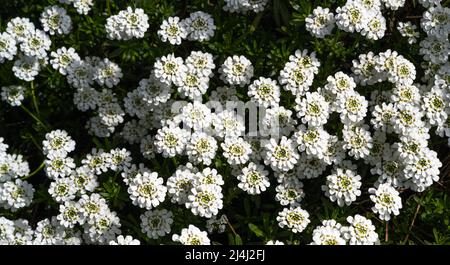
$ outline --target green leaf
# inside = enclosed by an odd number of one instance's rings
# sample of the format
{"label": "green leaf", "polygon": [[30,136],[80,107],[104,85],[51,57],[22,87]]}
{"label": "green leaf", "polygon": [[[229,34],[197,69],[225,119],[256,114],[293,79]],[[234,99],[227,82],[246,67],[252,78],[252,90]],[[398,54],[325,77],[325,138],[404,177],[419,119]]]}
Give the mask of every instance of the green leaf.
{"label": "green leaf", "polygon": [[235,244],[238,245],[243,245],[243,243],[241,237],[238,235],[236,235],[235,238]]}
{"label": "green leaf", "polygon": [[249,228],[257,237],[262,238],[265,236],[264,232],[257,226],[255,224],[249,223],[248,226]]}

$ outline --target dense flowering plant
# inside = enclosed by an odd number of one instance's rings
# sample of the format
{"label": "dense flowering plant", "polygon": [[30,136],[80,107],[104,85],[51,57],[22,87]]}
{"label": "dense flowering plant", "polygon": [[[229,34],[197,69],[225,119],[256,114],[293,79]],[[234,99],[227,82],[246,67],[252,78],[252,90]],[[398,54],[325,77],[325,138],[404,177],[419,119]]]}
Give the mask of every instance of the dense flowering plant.
{"label": "dense flowering plant", "polygon": [[108,244],[112,245],[169,244],[202,245],[212,244],[325,245],[421,244],[450,242],[450,189],[450,62],[450,9],[448,0],[338,0],[334,1],[280,0],[105,1],[85,0],[5,0],[0,16],[0,244]]}

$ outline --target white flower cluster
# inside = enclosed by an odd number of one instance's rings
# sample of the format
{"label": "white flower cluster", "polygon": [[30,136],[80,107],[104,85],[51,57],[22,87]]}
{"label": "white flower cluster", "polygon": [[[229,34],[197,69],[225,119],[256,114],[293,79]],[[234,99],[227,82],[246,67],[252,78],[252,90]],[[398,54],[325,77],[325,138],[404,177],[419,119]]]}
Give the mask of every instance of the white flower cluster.
{"label": "white flower cluster", "polygon": [[376,40],[383,38],[387,27],[385,18],[382,13],[383,4],[388,9],[396,10],[405,4],[405,0],[372,0],[368,1],[360,0],[347,0],[344,6],[341,6],[336,9],[336,16],[328,8],[316,7],[313,11],[305,20],[306,24],[306,29],[314,36],[318,38],[323,38],[328,35],[330,35],[333,30],[335,25],[341,30],[352,33],[357,32],[366,37],[367,39]]}
{"label": "white flower cluster", "polygon": [[94,0],[59,0],[60,3],[67,4],[72,4],[75,9],[76,9],[77,13],[84,15],[87,15],[93,6],[94,4]]}
{"label": "white flower cluster", "polygon": [[214,36],[214,32],[216,28],[214,21],[211,15],[202,11],[197,11],[192,13],[191,13],[189,17],[182,20],[178,17],[170,17],[163,21],[157,33],[160,38],[162,42],[168,42],[173,45],[180,45],[183,39],[187,39],[191,41],[197,41],[201,42],[210,40]]}
{"label": "white flower cluster", "polygon": [[12,154],[7,152],[8,146],[7,144],[3,143],[4,139],[0,137],[0,207],[14,212],[22,208],[29,206],[32,202],[35,190],[31,184],[24,180],[30,173],[28,162],[24,160],[23,156],[18,154]]}
{"label": "white flower cluster", "polygon": [[143,38],[145,33],[149,29],[148,17],[141,8],[136,8],[134,11],[130,6],[126,10],[122,10],[116,15],[109,17],[105,26],[108,39],[127,40],[134,38]]}
{"label": "white flower cluster", "polygon": [[375,231],[375,227],[370,220],[358,214],[354,216],[350,216],[346,219],[350,226],[344,226],[332,219],[322,221],[322,225],[316,227],[313,231],[313,241],[310,245],[347,245],[345,244],[354,245],[370,245],[379,244],[379,240],[378,235]]}
{"label": "white flower cluster", "polygon": [[2,99],[10,105],[13,106],[20,106],[25,97],[25,94],[26,88],[22,86],[18,85],[13,85],[9,86],[6,86],[2,87],[1,91],[1,95]]}
{"label": "white flower cluster", "polygon": [[223,10],[233,13],[236,12],[241,13],[245,13],[249,11],[252,11],[257,13],[262,12],[265,8],[269,0],[225,0],[225,6],[223,6]]}

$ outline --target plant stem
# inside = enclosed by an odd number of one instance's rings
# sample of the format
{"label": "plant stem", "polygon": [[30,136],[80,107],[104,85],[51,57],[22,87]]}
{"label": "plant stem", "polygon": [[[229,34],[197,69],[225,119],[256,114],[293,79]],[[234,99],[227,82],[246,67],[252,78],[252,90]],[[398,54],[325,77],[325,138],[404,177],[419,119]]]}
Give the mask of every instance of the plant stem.
{"label": "plant stem", "polygon": [[37,169],[36,168],[33,172],[26,176],[21,179],[24,180],[25,180],[33,176],[39,172],[41,170],[42,170],[45,164],[46,163],[42,162]]}
{"label": "plant stem", "polygon": [[408,240],[416,219],[420,209],[421,206],[418,202],[416,209],[416,210],[411,223],[409,227],[408,232],[403,241],[403,245],[404,243],[405,245]]}
{"label": "plant stem", "polygon": [[48,130],[48,127],[35,115],[27,108],[22,104],[23,105],[20,105],[23,110],[29,115],[37,122],[43,127],[47,130]]}
{"label": "plant stem", "polygon": [[35,88],[34,83],[35,82],[31,81],[31,90],[33,103],[35,110],[38,115],[40,115],[39,106],[38,108],[37,98],[35,92]]}
{"label": "plant stem", "polygon": [[234,235],[235,236],[237,236],[238,235],[231,224],[226,216],[225,215],[225,219],[232,232]]}
{"label": "plant stem", "polygon": [[385,242],[388,242],[389,238],[389,231],[388,233],[389,229],[389,224],[388,226],[389,222],[387,221],[386,220],[385,233]]}
{"label": "plant stem", "polygon": [[111,15],[110,0],[106,0],[106,4],[107,10],[109,17]]}

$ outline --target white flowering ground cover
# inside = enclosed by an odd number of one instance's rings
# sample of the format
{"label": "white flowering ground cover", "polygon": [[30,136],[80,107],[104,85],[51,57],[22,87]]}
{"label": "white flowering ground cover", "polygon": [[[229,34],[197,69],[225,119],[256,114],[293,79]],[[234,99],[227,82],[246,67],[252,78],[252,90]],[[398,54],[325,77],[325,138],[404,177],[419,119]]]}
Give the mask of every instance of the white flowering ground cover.
{"label": "white flowering ground cover", "polygon": [[231,244],[313,245],[436,244],[450,244],[450,167],[450,62],[450,9],[448,0],[338,0],[334,1],[272,0],[112,1],[76,0],[4,0],[0,12],[0,244],[111,244],[184,244],[188,245]]}

